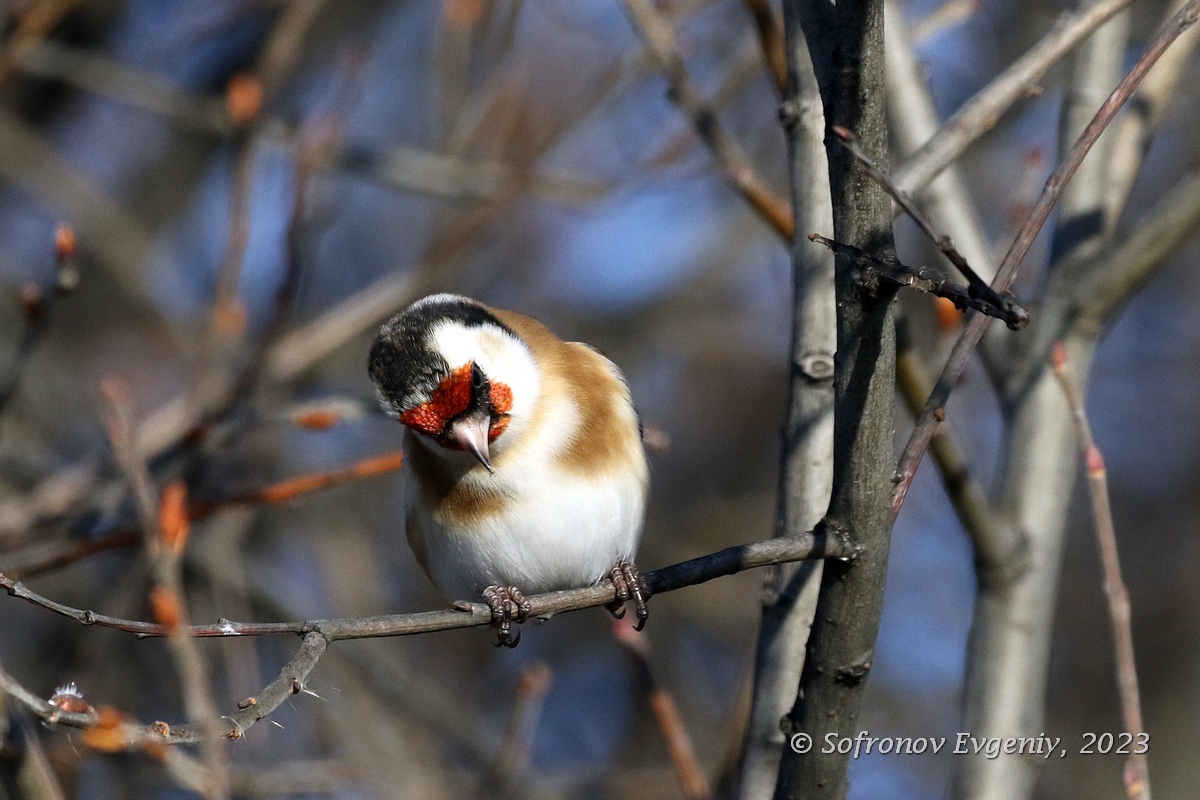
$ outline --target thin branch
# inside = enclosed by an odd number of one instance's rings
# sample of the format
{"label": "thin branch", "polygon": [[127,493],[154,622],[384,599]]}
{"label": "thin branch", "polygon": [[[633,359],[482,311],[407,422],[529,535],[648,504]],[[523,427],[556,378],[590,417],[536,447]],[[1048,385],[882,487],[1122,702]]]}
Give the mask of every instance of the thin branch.
{"label": "thin branch", "polygon": [[[1195,23],[1200,15],[1200,0],[1190,0],[1156,37],[1148,49],[1111,94],[1082,133],[1062,164],[1049,177],[1042,193],[1003,260],[992,286],[1001,293],[1011,286],[1021,263],[1056,202],[1085,156],[1151,67],[1176,38]],[[973,314],[954,348],[901,456],[898,468],[898,480],[893,495],[892,514],[898,514],[921,459],[944,412],[945,403],[965,368],[968,358],[987,326],[987,316]]]}
{"label": "thin branch", "polygon": [[77,261],[77,248],[75,232],[68,226],[60,224],[55,232],[55,257],[56,261],[54,285],[49,297],[37,283],[26,284],[22,289],[20,296],[23,324],[13,361],[0,377],[0,415],[2,415],[16,396],[26,367],[48,330],[52,308],[62,296],[72,293],[78,287],[80,279]]}
{"label": "thin branch", "polygon": [[1114,637],[1114,647],[1123,725],[1135,741],[1126,764],[1124,775],[1126,793],[1131,800],[1151,800],[1148,768],[1145,750],[1137,745],[1143,738],[1144,732],[1131,625],[1131,610],[1128,592],[1122,577],[1103,456],[1093,437],[1082,395],[1066,371],[1066,348],[1059,342],[1052,351],[1053,370],[1070,407],[1076,430],[1076,437],[1086,470],[1098,545],[1104,573],[1104,586]]}
{"label": "thin branch", "polygon": [[[783,429],[773,536],[786,536],[812,529],[829,509],[833,467],[833,373],[837,340],[834,255],[827,250],[812,247],[802,239],[787,242],[792,260],[792,297],[787,412]],[[755,655],[752,695],[738,764],[736,797],[740,800],[761,800],[773,794],[785,741],[779,722],[795,702],[796,677],[802,671],[807,641],[817,603],[823,564],[817,561],[776,566],[766,572],[762,588],[762,612]],[[813,52],[797,19],[797,14],[816,13],[816,4],[807,10],[784,6],[789,78],[779,117],[788,146],[790,197],[797,230],[832,229],[833,217],[825,144],[826,128]]]}
{"label": "thin branch", "polygon": [[923,44],[943,33],[948,29],[966,21],[978,11],[980,5],[979,0],[947,0],[942,5],[913,25],[910,34],[913,41],[919,44]]}
{"label": "thin branch", "polygon": [[707,776],[697,760],[692,742],[673,697],[670,692],[657,681],[649,657],[649,644],[645,635],[636,631],[630,621],[618,621],[613,624],[614,635],[634,659],[643,683],[647,689],[650,704],[664,738],[678,779],[684,800],[711,800],[713,795]]}
{"label": "thin branch", "polygon": [[995,304],[974,292],[971,288],[950,282],[944,276],[929,268],[921,267],[909,267],[894,259],[888,260],[875,257],[853,246],[830,239],[812,232],[808,237],[810,241],[826,246],[836,254],[846,257],[857,269],[859,282],[867,289],[882,282],[910,288],[950,300],[960,310],[973,309],[984,314],[1004,321],[1011,330],[1018,330],[1026,325],[1029,319],[1028,313],[1009,296],[998,298],[1000,304]]}
{"label": "thin branch", "polygon": [[188,618],[180,558],[187,537],[186,496],[176,491],[174,504],[158,500],[146,462],[137,453],[135,430],[127,390],[110,378],[104,385],[113,412],[108,427],[114,451],[131,484],[140,516],[155,585],[151,590],[150,598],[156,614],[166,632],[180,682],[187,716],[203,735],[201,749],[207,774],[201,793],[212,800],[229,798],[229,770],[228,755],[218,742],[219,730],[218,714],[210,683],[208,667],[195,641],[187,634]]}
{"label": "thin branch", "polygon": [[709,150],[714,160],[727,179],[761,217],[788,241],[794,237],[794,224],[789,203],[778,195],[756,172],[750,159],[720,125],[715,109],[702,98],[692,84],[680,52],[670,23],[649,0],[623,0],[627,15],[650,55],[663,73],[669,85],[669,96],[690,120],[697,134]]}
{"label": "thin branch", "polygon": [[202,519],[219,509],[233,505],[275,505],[287,503],[304,494],[337,486],[356,480],[395,472],[402,468],[403,454],[400,450],[363,459],[343,468],[328,471],[308,473],[280,481],[261,488],[240,493],[227,497],[198,503],[192,506],[189,512],[192,519]]}
{"label": "thin branch", "polygon": [[[850,531],[862,554],[852,563],[826,561],[804,664],[792,709],[783,719],[790,732],[803,732],[820,742],[829,731],[851,731],[857,726],[880,623],[892,525],[886,502],[894,462],[895,330],[896,290],[883,285],[877,293],[865,292],[844,255],[838,255],[835,272],[837,314],[832,491],[825,526]],[[820,66],[813,55],[818,76],[824,70],[832,80],[822,83],[827,125],[845,125],[859,136],[864,149],[875,158],[886,157],[887,129],[883,106],[883,0],[838,0],[830,18],[818,21],[798,7],[822,5],[804,0],[789,0],[803,25],[806,41],[832,47],[828,62]],[[894,258],[891,216],[885,192],[860,173],[852,156],[839,145],[826,140],[835,237],[862,250]],[[775,792],[776,800],[832,800],[845,796],[849,755],[815,747],[803,754],[784,747]]]}
{"label": "thin branch", "polygon": [[896,184],[909,194],[916,194],[978,139],[995,125],[1003,113],[1019,100],[1028,95],[1037,82],[1052,66],[1101,25],[1129,4],[1133,0],[1099,0],[1085,9],[1063,17],[1035,46],[960,108],[927,143],[909,157],[901,167],[893,171],[892,177]]}
{"label": "thin branch", "polygon": [[[665,593],[757,567],[810,559],[854,560],[858,552],[844,533],[821,526],[816,531],[796,536],[782,537],[733,547],[656,570],[644,575],[652,594]],[[486,625],[491,623],[491,612],[484,603],[468,603],[454,609],[372,617],[281,622],[251,623],[220,620],[216,624],[190,626],[185,630],[191,637],[230,637],[320,632],[330,641],[408,635]],[[67,606],[48,599],[8,576],[0,574],[0,585],[8,594],[84,624],[131,632],[143,637],[161,637],[169,634],[168,626],[157,623],[117,618]],[[542,617],[611,603],[616,597],[611,581],[604,580],[590,587],[552,592],[530,596],[531,616]]]}
{"label": "thin branch", "polygon": [[[1136,112],[1124,114],[1113,126],[1106,202],[1108,223],[1112,225],[1125,207],[1135,179],[1159,125],[1192,56],[1200,44],[1200,28],[1194,28],[1181,35],[1174,45],[1159,61],[1146,77],[1131,100],[1130,107]],[[1175,0],[1167,13],[1173,14],[1186,0]]]}
{"label": "thin branch", "polygon": [[[534,174],[523,173],[501,160],[472,158],[402,146],[381,150],[349,143],[344,149],[330,155],[321,165],[395,189],[454,199],[487,198],[497,194],[520,178],[532,193],[563,203],[581,203],[593,200],[609,188],[606,184],[569,171],[541,168]],[[54,42],[43,42],[20,63],[24,73],[55,81],[161,116],[184,130],[225,139],[233,138],[238,130],[226,114],[227,98],[189,93],[160,76],[138,70],[91,51]],[[264,114],[257,125],[259,145],[291,150],[297,133],[295,124],[282,118]]]}
{"label": "thin branch", "polygon": [[0,84],[5,83],[27,54],[37,48],[74,7],[79,4],[80,0],[51,0],[47,2],[38,2],[30,3],[18,22],[14,31],[8,36],[4,49],[0,53]]}
{"label": "thin branch", "polygon": [[66,540],[47,545],[38,545],[15,553],[5,554],[2,561],[3,567],[0,571],[15,579],[26,579],[67,566],[95,554],[134,547],[145,540],[140,528],[124,528],[107,533],[99,538],[80,541]]}
{"label": "thin branch", "polygon": [[[971,476],[947,425],[940,425],[933,436],[930,447],[931,453],[937,463],[944,487],[959,520],[971,541],[974,553],[977,581],[984,586],[1004,585],[1023,570],[1028,562],[1028,546],[1024,535],[1005,512],[991,503],[983,489]],[[908,327],[902,319],[897,328],[897,388],[909,412],[914,419],[918,417],[925,399],[930,396],[932,384],[923,364],[909,341]]]}
{"label": "thin branch", "polygon": [[[885,80],[890,131],[905,158],[915,151],[937,133],[941,120],[922,68],[914,51],[898,0],[885,0]],[[973,199],[967,189],[957,165],[951,164],[919,193],[921,204],[936,227],[952,235],[960,251],[984,280],[990,282],[997,269]],[[942,8],[976,6],[976,0],[950,0]],[[940,10],[932,13],[926,21],[939,15]],[[918,37],[915,28],[911,33],[913,38]]]}
{"label": "thin branch", "polygon": [[117,279],[121,286],[167,337],[176,336],[162,321],[161,312],[144,300],[146,287],[141,267],[145,256],[151,249],[151,236],[144,224],[128,209],[121,206],[50,146],[39,132],[10,112],[5,111],[0,114],[0,178],[13,188],[39,202],[73,228],[81,240],[87,243],[89,253]]}
{"label": "thin branch", "polygon": [[743,0],[746,7],[753,18],[767,68],[781,96],[786,93],[788,76],[783,29],[768,0]]}
{"label": "thin branch", "polygon": [[526,772],[533,740],[552,681],[552,672],[545,662],[535,661],[524,668],[516,688],[513,713],[509,725],[502,738],[503,744],[494,766],[482,782],[483,786],[499,786],[498,795],[512,794],[515,783]]}
{"label": "thin branch", "polygon": [[[402,453],[397,451],[363,459],[343,468],[300,475],[258,488],[223,497],[193,501],[187,509],[190,522],[199,522],[226,508],[248,505],[277,505],[289,503],[306,494],[358,480],[399,471],[402,465]],[[94,554],[135,546],[145,539],[140,529],[124,528],[109,532],[99,538],[83,541],[64,541],[47,545],[40,542],[27,550],[4,555],[4,570],[10,578],[27,578],[66,566]]]}
{"label": "thin branch", "polygon": [[[158,745],[195,744],[204,741],[203,732],[188,726],[171,727],[162,722],[144,727],[131,722],[111,709],[88,709],[82,712],[66,711],[35,695],[0,669],[0,684],[5,692],[30,710],[44,722],[51,725],[59,724],[87,730],[104,730],[106,750],[115,751]],[[219,738],[239,740],[251,726],[265,718],[294,695],[307,692],[305,682],[329,644],[321,634],[312,632],[307,634],[295,655],[282,669],[278,677],[256,695],[239,702],[237,710],[219,718],[228,725],[220,727]]]}
{"label": "thin branch", "polygon": [[[964,256],[956,249],[949,235],[936,233],[931,222],[916,206],[908,195],[891,181],[886,172],[878,167],[874,162],[858,145],[852,132],[840,126],[834,126],[833,131],[838,141],[854,155],[866,173],[882,187],[967,280],[970,294],[997,309],[1011,308],[1012,313],[1016,313],[1016,329],[1028,323],[1028,312],[1012,303],[1011,298],[1002,297],[990,287],[968,263]],[[1015,323],[1009,322],[1009,328],[1013,327]]]}
{"label": "thin branch", "polygon": [[1076,324],[1085,323],[1096,329],[1103,325],[1184,244],[1195,236],[1200,225],[1200,172],[1186,176],[1131,225],[1129,235],[1093,258],[1086,270],[1071,287],[1072,300],[1080,310],[1080,317]]}

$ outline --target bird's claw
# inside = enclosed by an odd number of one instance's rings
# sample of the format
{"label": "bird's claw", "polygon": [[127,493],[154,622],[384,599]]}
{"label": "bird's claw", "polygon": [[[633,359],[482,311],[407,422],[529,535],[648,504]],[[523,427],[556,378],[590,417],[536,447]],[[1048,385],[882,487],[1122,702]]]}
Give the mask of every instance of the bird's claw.
{"label": "bird's claw", "polygon": [[521,630],[519,626],[527,620],[531,612],[531,605],[520,590],[513,586],[503,586],[493,585],[484,589],[483,596],[491,612],[492,617],[491,624],[497,629],[498,637],[495,646],[511,648],[516,647],[521,638]]}
{"label": "bird's claw", "polygon": [[644,628],[649,614],[647,605],[650,593],[642,574],[635,565],[626,559],[622,559],[610,570],[610,578],[614,585],[616,599],[605,607],[617,619],[623,619],[625,612],[624,603],[630,600],[634,601],[636,620],[635,630],[640,631]]}

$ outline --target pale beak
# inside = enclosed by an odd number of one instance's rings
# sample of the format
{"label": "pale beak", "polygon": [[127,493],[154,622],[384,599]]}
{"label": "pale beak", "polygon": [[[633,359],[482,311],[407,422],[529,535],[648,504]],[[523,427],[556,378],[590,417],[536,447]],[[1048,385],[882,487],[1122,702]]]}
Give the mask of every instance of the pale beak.
{"label": "pale beak", "polygon": [[491,466],[488,447],[489,443],[490,417],[486,415],[472,415],[459,418],[450,423],[443,435],[447,438],[475,456],[479,461],[490,473],[494,474],[495,470]]}

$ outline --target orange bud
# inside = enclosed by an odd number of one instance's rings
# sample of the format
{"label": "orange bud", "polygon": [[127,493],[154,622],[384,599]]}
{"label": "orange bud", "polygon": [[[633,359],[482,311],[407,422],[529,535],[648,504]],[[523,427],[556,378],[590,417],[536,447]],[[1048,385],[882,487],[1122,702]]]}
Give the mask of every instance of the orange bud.
{"label": "orange bud", "polygon": [[257,77],[248,73],[239,73],[231,78],[227,85],[226,100],[226,108],[229,119],[236,127],[243,127],[254,121],[260,112],[263,101],[263,93],[261,83]]}
{"label": "orange bud", "polygon": [[321,431],[330,429],[341,420],[341,416],[337,412],[329,410],[315,410],[297,414],[293,418],[294,424],[305,429]]}
{"label": "orange bud", "polygon": [[482,0],[444,0],[443,6],[446,24],[451,27],[462,29],[468,29],[474,26],[482,11],[483,5]]}
{"label": "orange bud", "polygon": [[1097,446],[1093,444],[1087,447],[1085,454],[1086,469],[1089,476],[1102,475],[1105,471],[1105,465],[1102,453]]}
{"label": "orange bud", "polygon": [[159,585],[151,588],[149,596],[153,617],[157,622],[173,631],[180,625],[183,617],[183,610],[176,596],[169,590]]}
{"label": "orange bud", "polygon": [[962,312],[957,308],[951,300],[938,296],[935,300],[935,313],[939,329],[944,332],[952,331],[958,328],[962,320],[963,316]]}
{"label": "orange bud", "polygon": [[165,761],[168,753],[168,747],[161,742],[151,739],[147,739],[142,743],[143,752],[154,761],[161,762]]}
{"label": "orange bud", "polygon": [[1066,362],[1066,352],[1065,345],[1061,342],[1055,342],[1051,350],[1051,362],[1055,371],[1060,372],[1064,369]]}
{"label": "orange bud", "polygon": [[182,553],[186,545],[190,522],[187,505],[187,486],[182,480],[176,480],[167,486],[161,493],[159,511],[159,528],[163,543],[176,554]]}
{"label": "orange bud", "polygon": [[55,234],[55,246],[56,258],[60,261],[76,257],[77,251],[77,238],[73,228],[65,224],[59,224],[56,229]]}
{"label": "orange bud", "polygon": [[85,713],[90,710],[90,707],[77,687],[73,682],[57,688],[49,703],[64,711],[72,713]]}
{"label": "orange bud", "polygon": [[213,322],[214,330],[225,338],[235,338],[240,336],[245,330],[247,323],[247,313],[244,303],[237,299],[233,299],[229,302],[223,303],[216,309]]}
{"label": "orange bud", "polygon": [[124,728],[124,716],[114,708],[101,706],[98,710],[98,720],[95,726],[84,731],[82,735],[83,744],[95,750],[107,753],[115,753],[120,752],[128,748],[129,744]]}

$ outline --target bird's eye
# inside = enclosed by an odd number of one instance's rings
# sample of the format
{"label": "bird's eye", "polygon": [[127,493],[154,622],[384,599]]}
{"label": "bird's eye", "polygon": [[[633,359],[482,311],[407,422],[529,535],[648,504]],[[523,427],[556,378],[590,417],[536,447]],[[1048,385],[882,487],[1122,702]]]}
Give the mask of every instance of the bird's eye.
{"label": "bird's eye", "polygon": [[473,363],[471,372],[472,386],[477,389],[483,386],[486,380],[484,373],[478,365]]}

